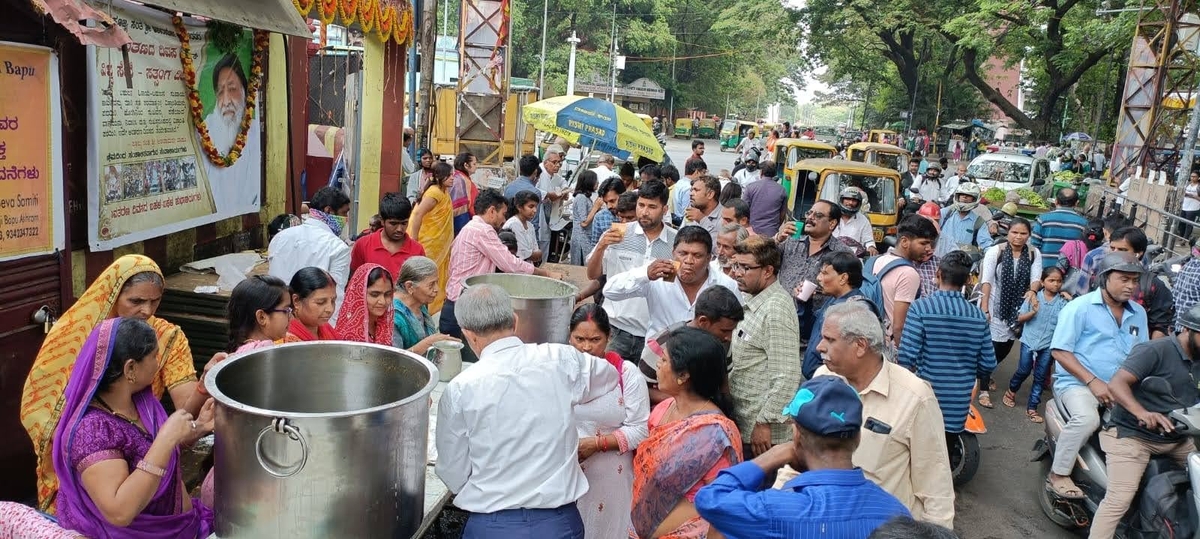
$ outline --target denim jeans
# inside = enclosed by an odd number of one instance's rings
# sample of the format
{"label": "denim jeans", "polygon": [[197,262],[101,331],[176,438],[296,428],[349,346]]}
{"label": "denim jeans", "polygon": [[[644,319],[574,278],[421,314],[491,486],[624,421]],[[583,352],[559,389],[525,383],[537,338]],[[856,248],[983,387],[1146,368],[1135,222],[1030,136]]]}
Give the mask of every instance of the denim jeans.
{"label": "denim jeans", "polygon": [[504,510],[491,513],[472,513],[469,517],[463,533],[463,539],[584,539],[584,525],[575,502],[555,509],[520,509]]}
{"label": "denim jeans", "polygon": [[1049,348],[1037,352],[1022,342],[1020,352],[1020,362],[1010,381],[1009,391],[1016,393],[1032,373],[1033,381],[1027,406],[1027,410],[1036,410],[1040,403],[1045,380],[1048,375],[1052,362],[1051,354]]}

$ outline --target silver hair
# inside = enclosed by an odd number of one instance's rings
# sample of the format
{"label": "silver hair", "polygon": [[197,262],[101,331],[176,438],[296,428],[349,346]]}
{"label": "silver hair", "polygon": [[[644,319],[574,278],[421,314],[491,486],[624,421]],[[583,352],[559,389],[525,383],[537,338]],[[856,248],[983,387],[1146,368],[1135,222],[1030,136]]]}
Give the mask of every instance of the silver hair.
{"label": "silver hair", "polygon": [[546,150],[544,155],[548,156],[554,154],[565,155],[566,152],[564,151],[563,147],[557,144],[551,144]]}
{"label": "silver hair", "polygon": [[882,326],[877,316],[861,301],[848,301],[827,308],[824,319],[827,324],[831,319],[836,321],[840,332],[839,337],[848,340],[863,339],[871,351],[882,355],[884,351],[885,338]]}
{"label": "silver hair", "polygon": [[165,284],[162,275],[154,271],[143,271],[132,276],[122,285],[122,290],[125,290],[135,285],[143,283],[151,283],[158,286],[160,288],[164,288]]}
{"label": "silver hair", "polygon": [[468,287],[454,304],[455,316],[461,328],[480,335],[488,335],[504,331],[511,331],[515,329],[516,317],[509,294],[501,287],[489,283]]}
{"label": "silver hair", "polygon": [[397,288],[403,289],[403,283],[410,282],[419,282],[438,274],[439,269],[436,263],[432,259],[422,256],[414,256],[405,261],[400,270],[396,282]]}
{"label": "silver hair", "polygon": [[612,155],[608,154],[602,154],[597,158],[597,163],[615,164],[615,159]]}
{"label": "silver hair", "polygon": [[749,233],[748,229],[737,223],[732,223],[721,226],[719,235],[723,235],[732,233],[736,233],[736,241],[739,243],[749,238]]}

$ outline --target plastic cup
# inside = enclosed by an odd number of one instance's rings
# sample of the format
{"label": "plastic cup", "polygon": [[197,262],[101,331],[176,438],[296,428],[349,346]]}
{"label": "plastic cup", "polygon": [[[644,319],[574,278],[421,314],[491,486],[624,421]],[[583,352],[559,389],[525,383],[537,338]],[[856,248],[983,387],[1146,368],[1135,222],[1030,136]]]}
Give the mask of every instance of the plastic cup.
{"label": "plastic cup", "polygon": [[795,239],[799,239],[803,237],[804,233],[804,221],[794,221],[795,228],[795,232],[792,234],[791,238]]}
{"label": "plastic cup", "polygon": [[799,291],[796,296],[799,301],[808,301],[816,291],[817,285],[810,281],[806,280],[801,283]]}
{"label": "plastic cup", "polygon": [[675,282],[677,276],[681,266],[681,262],[672,260],[673,272],[670,274],[663,277],[663,282]]}
{"label": "plastic cup", "polygon": [[621,222],[621,223],[615,222],[611,224],[611,230],[614,230],[624,237],[628,224],[628,223]]}

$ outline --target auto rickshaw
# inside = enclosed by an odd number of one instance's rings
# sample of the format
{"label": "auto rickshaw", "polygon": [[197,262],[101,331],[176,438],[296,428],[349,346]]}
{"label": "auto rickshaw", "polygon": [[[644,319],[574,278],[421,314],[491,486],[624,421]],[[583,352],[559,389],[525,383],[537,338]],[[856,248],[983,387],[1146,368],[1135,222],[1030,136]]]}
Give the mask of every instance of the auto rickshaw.
{"label": "auto rickshaw", "polygon": [[889,144],[869,142],[861,142],[850,145],[847,149],[847,157],[851,161],[868,163],[901,172],[906,171],[910,153],[901,147]]}
{"label": "auto rickshaw", "polygon": [[639,113],[635,113],[636,116],[642,120],[650,131],[654,133],[653,123],[653,118],[647,114]]}
{"label": "auto rickshaw", "polygon": [[711,139],[716,138],[717,135],[716,124],[714,120],[709,118],[700,119],[697,137],[700,138]]}
{"label": "auto rickshaw", "polygon": [[883,129],[873,129],[869,131],[867,141],[877,143],[885,143],[885,137],[892,137],[897,134],[895,131]]}
{"label": "auto rickshaw", "polygon": [[818,200],[838,201],[841,190],[850,186],[859,188],[867,194],[861,211],[865,211],[873,227],[873,239],[879,245],[886,235],[895,235],[899,219],[900,175],[896,170],[840,159],[807,159],[796,163],[795,171],[785,176],[783,185],[788,195],[788,208],[793,218],[802,219],[812,205]]}
{"label": "auto rickshaw", "polygon": [[692,134],[693,120],[690,118],[677,118],[674,123],[674,137],[688,139],[692,138]]}
{"label": "auto rickshaw", "polygon": [[790,178],[798,162],[808,159],[834,158],[837,154],[837,149],[833,146],[819,141],[790,138],[781,138],[776,141],[773,159],[780,174]]}
{"label": "auto rickshaw", "polygon": [[747,134],[749,131],[757,129],[757,125],[753,122],[734,120],[725,120],[722,125],[720,133],[721,144],[720,150],[734,149]]}

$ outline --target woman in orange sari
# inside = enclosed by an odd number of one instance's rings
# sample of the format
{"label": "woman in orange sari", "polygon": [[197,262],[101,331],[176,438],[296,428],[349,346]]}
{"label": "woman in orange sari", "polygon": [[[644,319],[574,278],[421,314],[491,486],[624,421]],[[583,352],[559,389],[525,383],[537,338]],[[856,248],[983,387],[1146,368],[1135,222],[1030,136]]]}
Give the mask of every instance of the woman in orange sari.
{"label": "woman in orange sari", "polygon": [[78,300],[54,325],[44,341],[25,383],[21,401],[20,418],[33,443],[37,459],[38,510],[52,514],[59,483],[53,465],[51,443],[62,412],[64,390],[82,346],[95,327],[105,319],[116,317],[136,318],[147,322],[155,331],[158,341],[158,370],[151,386],[153,396],[158,399],[168,392],[175,407],[196,415],[207,398],[197,390],[197,378],[188,341],[179,327],[154,316],[162,298],[165,284],[161,271],[154,261],[141,255],[125,255],[107,267]]}
{"label": "woman in orange sari", "polygon": [[698,539],[720,537],[696,511],[693,501],[698,490],[715,479],[720,470],[742,462],[741,437],[735,423],[732,399],[723,389],[727,382],[724,347],[713,337],[703,330],[685,327],[672,332],[661,349],[653,339],[646,345],[659,356],[657,367],[659,390],[672,396],[655,406],[649,417],[650,436],[639,444],[634,461],[634,476],[631,539]]}
{"label": "woman in orange sari", "polygon": [[436,314],[441,310],[449,277],[450,261],[450,250],[454,237],[454,209],[449,195],[453,181],[453,170],[447,163],[436,163],[433,168],[433,177],[418,196],[417,205],[410,219],[409,235],[414,238],[425,248],[426,256],[434,261],[438,266],[438,294],[434,301],[429,304],[429,311]]}

